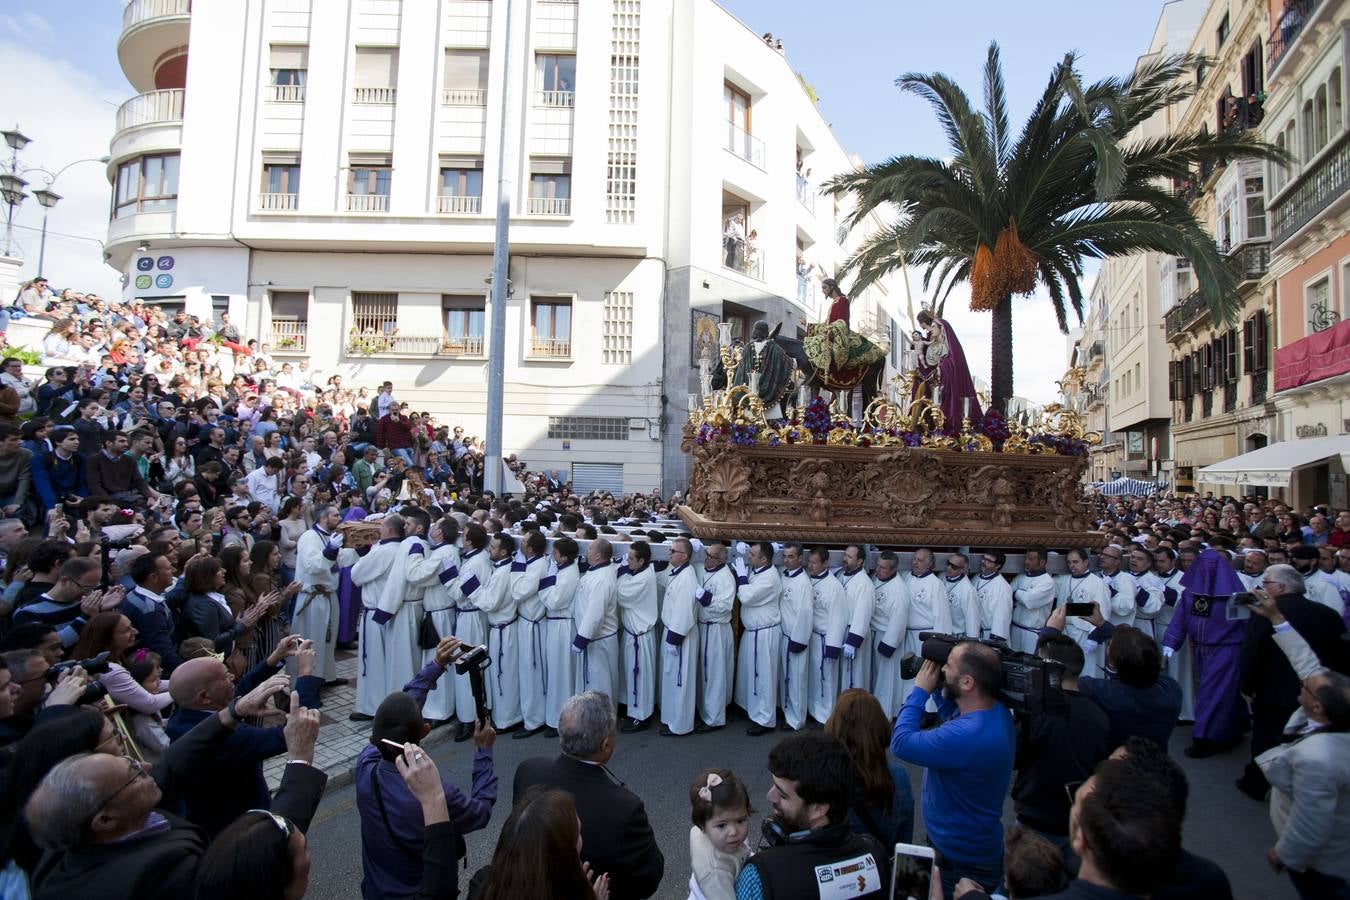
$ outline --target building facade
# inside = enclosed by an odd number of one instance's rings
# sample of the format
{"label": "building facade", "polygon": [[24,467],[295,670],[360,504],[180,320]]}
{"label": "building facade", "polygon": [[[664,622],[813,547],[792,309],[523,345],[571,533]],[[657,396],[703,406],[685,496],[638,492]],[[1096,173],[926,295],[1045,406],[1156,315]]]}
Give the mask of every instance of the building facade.
{"label": "building facade", "polygon": [[[124,272],[127,294],[205,315],[229,309],[236,323],[267,341],[272,353],[369,386],[390,379],[398,397],[477,434],[484,433],[491,254],[499,210],[510,218],[503,453],[517,453],[533,467],[569,471],[578,489],[679,490],[687,478],[679,443],[690,391],[697,388],[694,335],[705,321],[730,322],[737,337],[761,317],[791,333],[820,316],[819,278],[836,270],[849,250],[834,237],[843,209],[815,190],[826,178],[853,167],[783,56],[711,0],[503,3],[486,0],[130,0],[118,48],[124,70],[139,94],[121,108],[111,146],[114,199],[107,249],[110,263]],[[892,329],[881,286],[854,301],[853,327],[883,335]]]}

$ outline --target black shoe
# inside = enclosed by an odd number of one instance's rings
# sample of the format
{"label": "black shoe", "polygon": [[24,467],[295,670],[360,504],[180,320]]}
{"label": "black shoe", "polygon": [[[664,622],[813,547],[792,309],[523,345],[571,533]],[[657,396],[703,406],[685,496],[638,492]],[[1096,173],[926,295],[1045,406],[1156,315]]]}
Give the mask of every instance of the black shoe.
{"label": "black shoe", "polygon": [[498,728],[494,725],[497,734],[499,735],[517,732],[523,728],[523,722],[518,722],[514,724],[503,728]]}
{"label": "black shoe", "polygon": [[358,722],[365,722],[373,720],[373,716],[357,712],[353,712],[348,717],[349,721]]}
{"label": "black shoe", "polygon": [[626,734],[632,734],[648,730],[651,725],[651,717],[641,720],[630,720],[626,722],[621,726],[620,731]]}
{"label": "black shoe", "polygon": [[1267,789],[1259,784],[1249,780],[1245,775],[1235,780],[1234,784],[1237,789],[1252,799],[1258,802],[1264,802],[1267,794]]}
{"label": "black shoe", "polygon": [[779,731],[788,732],[796,731],[786,720],[777,726]]}
{"label": "black shoe", "polygon": [[813,719],[807,718],[804,723],[801,730],[806,731],[816,731],[823,730],[824,726],[820,723]]}
{"label": "black shoe", "polygon": [[545,727],[542,733],[546,738],[555,739],[559,737],[559,733],[556,728],[549,727]]}
{"label": "black shoe", "polygon": [[660,727],[659,735],[665,737],[682,737],[687,736],[688,733],[682,734],[673,732],[668,725],[664,724]]}
{"label": "black shoe", "polygon": [[472,724],[466,723],[460,723],[457,728],[454,740],[457,743],[466,741],[473,737],[473,733],[474,729]]}
{"label": "black shoe", "polygon": [[1214,741],[1204,738],[1196,738],[1189,747],[1185,748],[1184,752],[1187,757],[1194,759],[1201,759],[1210,757],[1220,752],[1220,748]]}
{"label": "black shoe", "polygon": [[775,728],[757,723],[752,723],[746,730],[746,734],[750,736],[759,736],[773,732]]}
{"label": "black shoe", "polygon": [[544,731],[544,727],[542,725],[532,729],[522,729],[517,731],[512,735],[513,739],[523,739],[531,737]]}
{"label": "black shoe", "polygon": [[328,688],[341,686],[345,686],[349,683],[347,679],[343,678],[335,678],[324,682],[323,687]]}
{"label": "black shoe", "polygon": [[694,733],[702,734],[715,732],[720,730],[726,726],[722,725],[714,726],[708,725],[701,720],[695,722]]}

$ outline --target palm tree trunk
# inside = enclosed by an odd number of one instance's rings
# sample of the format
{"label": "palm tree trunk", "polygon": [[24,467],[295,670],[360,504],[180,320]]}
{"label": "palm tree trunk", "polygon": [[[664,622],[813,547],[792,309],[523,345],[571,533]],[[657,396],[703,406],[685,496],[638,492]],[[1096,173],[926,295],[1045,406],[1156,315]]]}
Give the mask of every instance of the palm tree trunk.
{"label": "palm tree trunk", "polygon": [[1010,294],[1005,296],[992,310],[991,343],[991,407],[1006,415],[1008,410],[1008,401],[1013,395],[1013,346],[1012,323],[1012,298]]}

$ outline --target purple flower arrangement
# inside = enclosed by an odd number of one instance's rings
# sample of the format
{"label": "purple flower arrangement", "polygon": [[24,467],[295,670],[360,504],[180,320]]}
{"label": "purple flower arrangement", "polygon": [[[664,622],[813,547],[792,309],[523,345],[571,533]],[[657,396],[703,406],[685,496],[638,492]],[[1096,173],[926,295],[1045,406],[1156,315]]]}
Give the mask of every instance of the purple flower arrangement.
{"label": "purple flower arrangement", "polygon": [[815,443],[824,444],[832,427],[831,417],[827,404],[823,398],[817,397],[809,404],[803,419],[803,425],[811,434]]}

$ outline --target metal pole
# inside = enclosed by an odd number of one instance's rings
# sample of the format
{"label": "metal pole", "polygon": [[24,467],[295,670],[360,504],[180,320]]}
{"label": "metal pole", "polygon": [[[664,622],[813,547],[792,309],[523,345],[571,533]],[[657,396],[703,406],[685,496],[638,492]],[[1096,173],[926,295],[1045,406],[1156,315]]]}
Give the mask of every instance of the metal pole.
{"label": "metal pole", "polygon": [[46,208],[44,209],[41,232],[39,258],[37,270],[38,277],[42,276],[44,272],[45,248],[45,240],[47,229],[47,218],[48,214]]}
{"label": "metal pole", "polygon": [[12,254],[12,220],[14,208],[14,203],[7,203],[7,213],[5,239],[5,247],[4,256],[9,258]]}
{"label": "metal pole", "polygon": [[488,358],[488,387],[486,403],[486,433],[484,459],[484,490],[501,495],[502,485],[505,326],[509,270],[509,228],[511,183],[507,153],[507,137],[512,77],[511,27],[512,23],[511,0],[506,1],[505,45],[498,161],[498,192],[491,289],[491,315]]}

